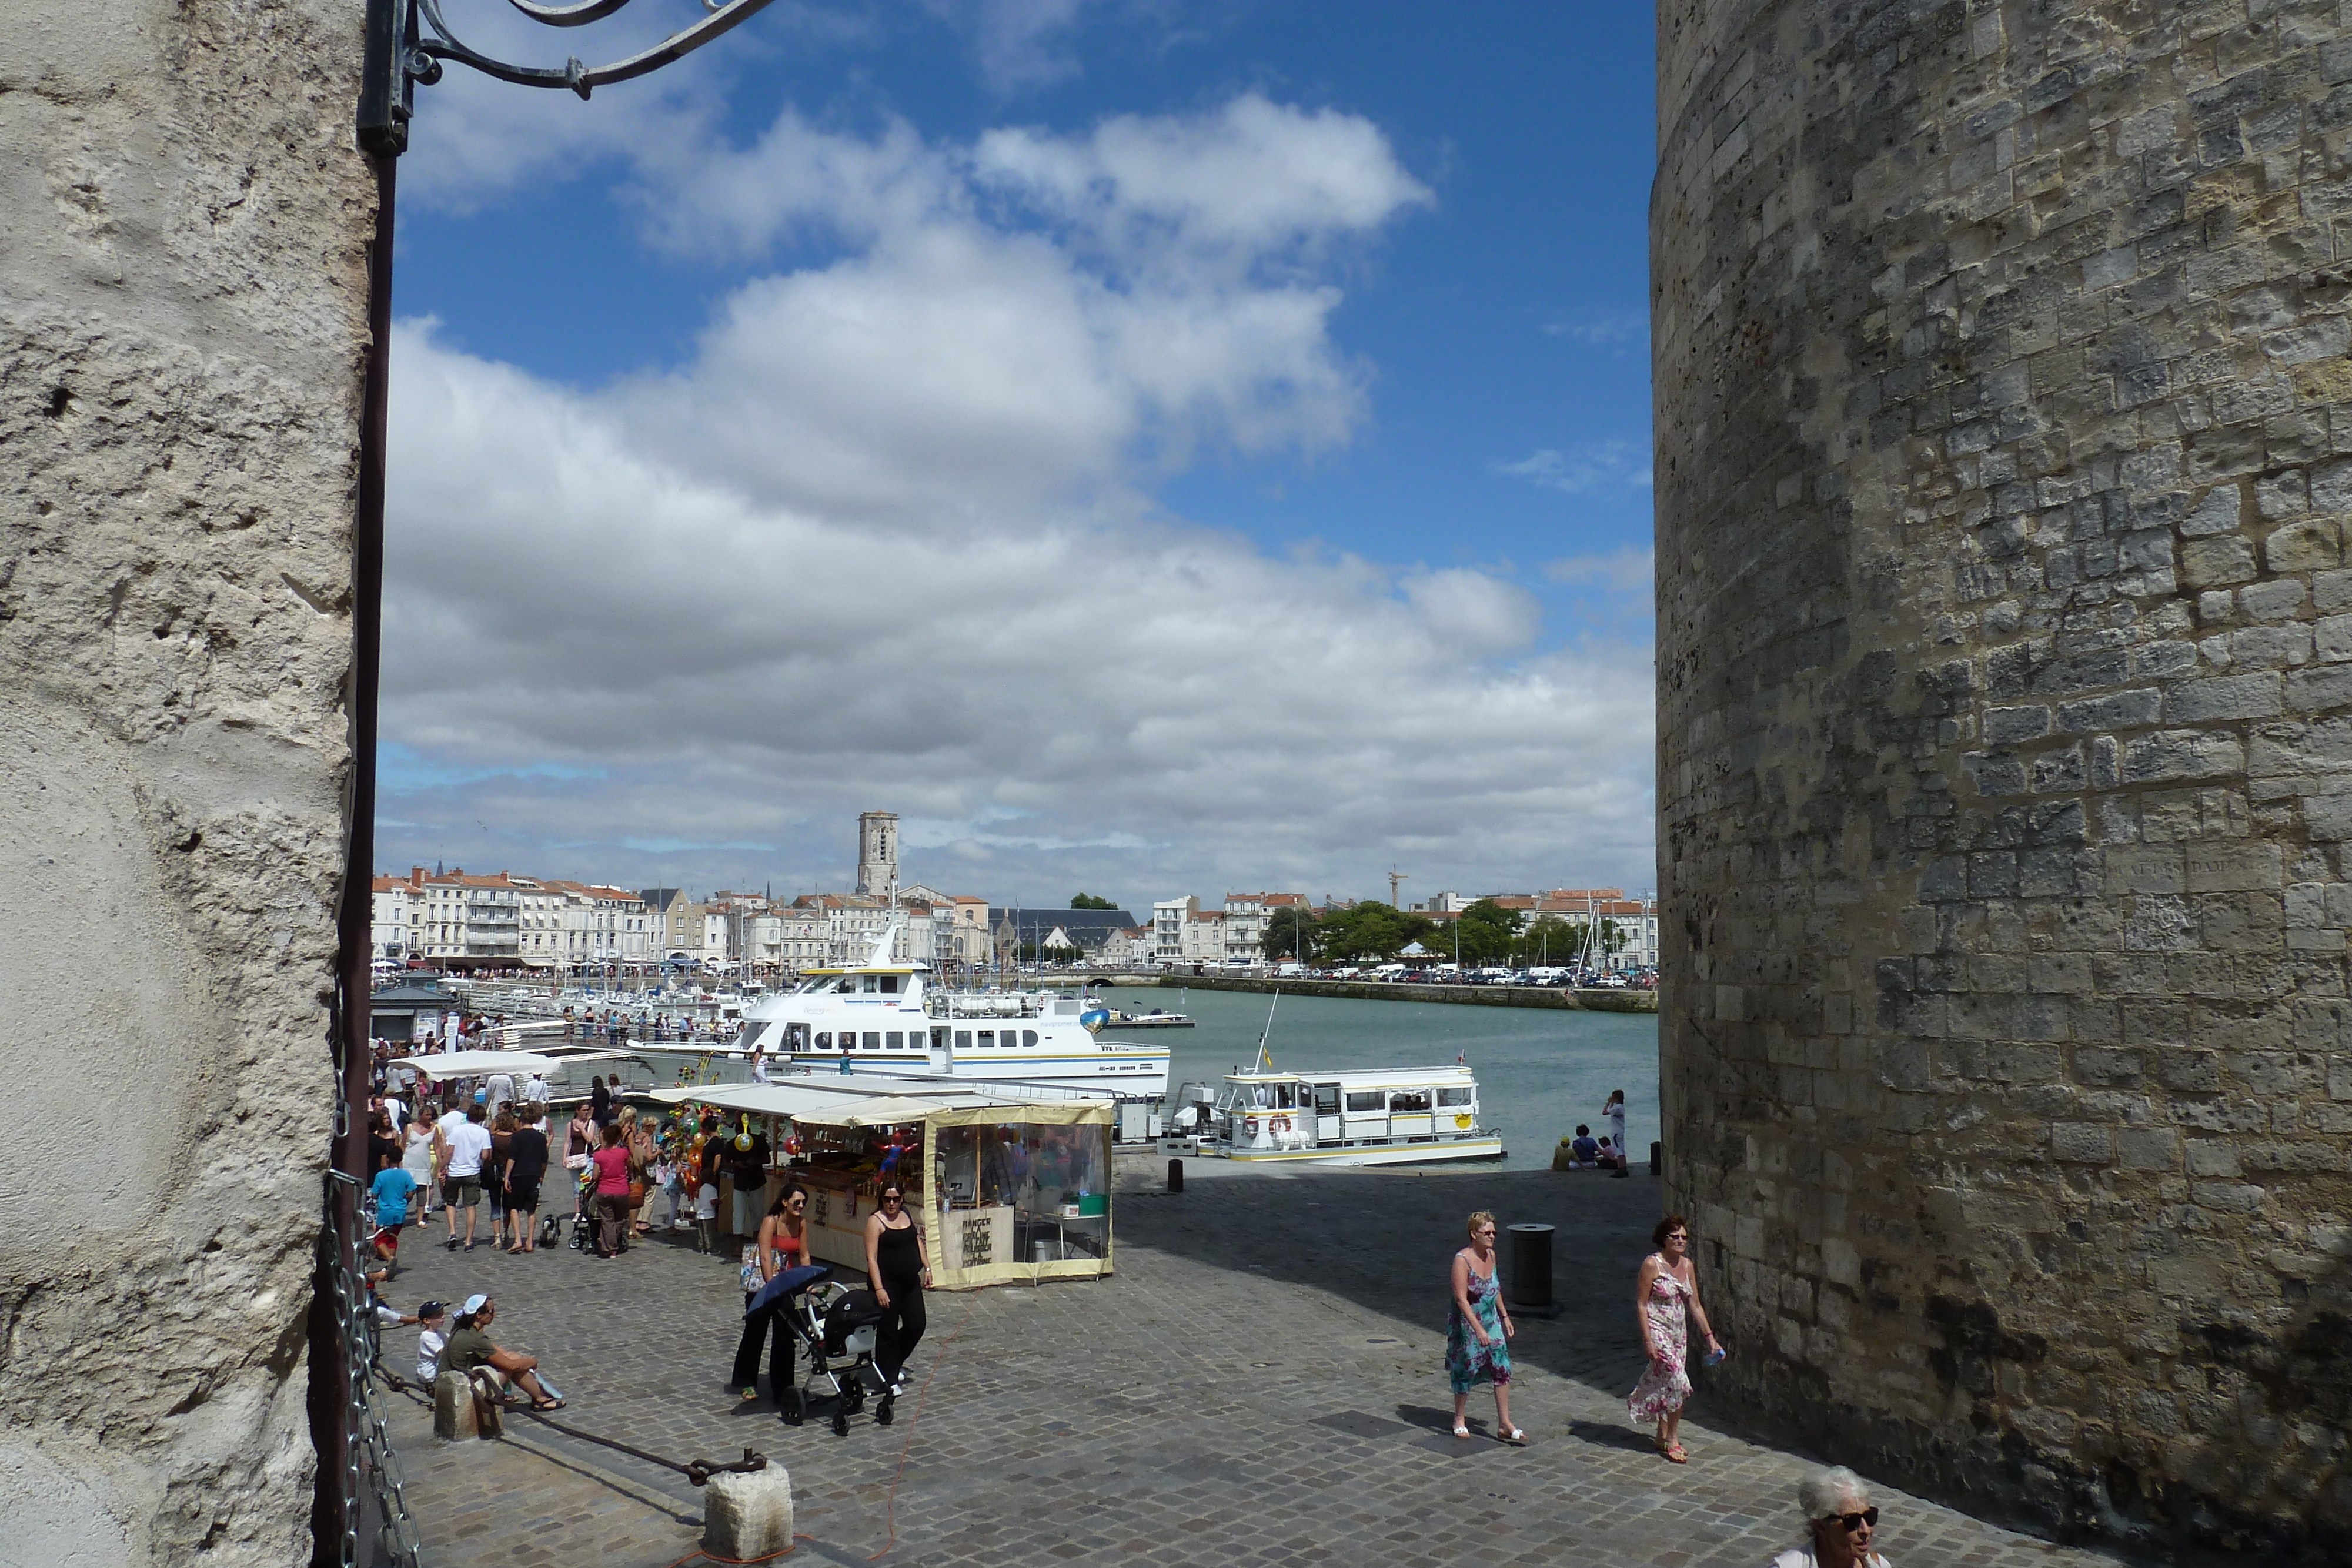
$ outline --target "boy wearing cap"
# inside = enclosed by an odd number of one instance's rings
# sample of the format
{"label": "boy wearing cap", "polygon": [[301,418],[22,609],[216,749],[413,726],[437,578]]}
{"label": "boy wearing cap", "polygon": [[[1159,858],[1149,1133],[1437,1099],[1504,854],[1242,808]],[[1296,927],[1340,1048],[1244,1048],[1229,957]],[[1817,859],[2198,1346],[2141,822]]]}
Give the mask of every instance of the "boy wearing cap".
{"label": "boy wearing cap", "polygon": [[447,1344],[445,1304],[436,1301],[428,1301],[420,1305],[415,1318],[421,1326],[417,1352],[417,1378],[429,1387],[437,1379],[442,1357]]}

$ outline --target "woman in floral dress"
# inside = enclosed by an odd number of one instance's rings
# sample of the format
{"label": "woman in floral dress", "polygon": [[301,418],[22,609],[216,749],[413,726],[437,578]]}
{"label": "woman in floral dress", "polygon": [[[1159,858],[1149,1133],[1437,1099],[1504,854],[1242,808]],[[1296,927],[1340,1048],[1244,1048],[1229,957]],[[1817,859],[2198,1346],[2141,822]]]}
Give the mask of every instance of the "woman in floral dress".
{"label": "woman in floral dress", "polygon": [[1645,1260],[1639,1273],[1636,1300],[1637,1319],[1650,1364],[1627,1401],[1633,1421],[1655,1424],[1659,1452],[1671,1462],[1685,1463],[1688,1457],[1677,1440],[1681,1411],[1692,1390],[1686,1366],[1687,1339],[1685,1314],[1695,1319],[1711,1351],[1720,1350],[1698,1298],[1686,1221],[1680,1215],[1668,1215],[1654,1228],[1654,1242],[1660,1249]]}
{"label": "woman in floral dress", "polygon": [[1511,1422],[1507,1405],[1511,1366],[1507,1343],[1515,1329],[1500,1298],[1495,1249],[1496,1225],[1494,1215],[1481,1210],[1468,1217],[1469,1246],[1456,1252],[1452,1264],[1452,1309],[1448,1323],[1446,1365],[1454,1396],[1454,1434],[1458,1439],[1470,1437],[1465,1416],[1470,1390],[1480,1380],[1492,1384],[1497,1412],[1497,1437],[1507,1443],[1522,1444],[1526,1435]]}

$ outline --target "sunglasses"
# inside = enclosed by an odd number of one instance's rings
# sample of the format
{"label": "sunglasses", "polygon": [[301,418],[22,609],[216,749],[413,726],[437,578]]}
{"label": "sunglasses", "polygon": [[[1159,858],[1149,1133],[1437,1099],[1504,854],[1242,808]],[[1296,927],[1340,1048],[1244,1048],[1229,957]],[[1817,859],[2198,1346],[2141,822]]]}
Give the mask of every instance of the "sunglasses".
{"label": "sunglasses", "polygon": [[1858,1512],[1824,1516],[1824,1521],[1834,1521],[1849,1532],[1866,1527],[1875,1528],[1879,1521],[1880,1510],[1874,1506]]}
{"label": "sunglasses", "polygon": [[901,1194],[891,1193],[882,1195],[881,1201],[885,1203],[900,1203],[904,1201]]}

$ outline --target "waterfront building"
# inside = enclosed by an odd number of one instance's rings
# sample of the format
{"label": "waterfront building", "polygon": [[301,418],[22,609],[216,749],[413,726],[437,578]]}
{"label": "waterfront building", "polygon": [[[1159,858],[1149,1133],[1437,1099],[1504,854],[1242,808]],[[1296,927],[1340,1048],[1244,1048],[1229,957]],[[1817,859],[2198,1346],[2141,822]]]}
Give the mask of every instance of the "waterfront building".
{"label": "waterfront building", "polygon": [[1004,906],[992,909],[991,917],[997,952],[1007,956],[1024,951],[1034,954],[1046,948],[1078,952],[1091,960],[1100,956],[1118,934],[1137,925],[1132,915],[1124,909],[1030,908]]}

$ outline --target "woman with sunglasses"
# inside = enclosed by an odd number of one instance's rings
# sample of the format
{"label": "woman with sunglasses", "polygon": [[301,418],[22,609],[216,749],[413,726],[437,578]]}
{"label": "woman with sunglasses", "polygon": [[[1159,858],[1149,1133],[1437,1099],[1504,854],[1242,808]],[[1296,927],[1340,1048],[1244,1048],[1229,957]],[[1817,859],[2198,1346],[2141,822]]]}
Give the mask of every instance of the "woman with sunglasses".
{"label": "woman with sunglasses", "polygon": [[1637,1320],[1650,1364],[1627,1401],[1630,1415],[1636,1422],[1655,1424],[1659,1451],[1669,1462],[1687,1463],[1687,1455],[1677,1440],[1681,1411],[1693,1389],[1686,1370],[1687,1318],[1695,1319],[1711,1351],[1719,1348],[1698,1297],[1686,1221],[1680,1215],[1667,1215],[1654,1228],[1654,1242],[1660,1249],[1645,1260],[1638,1275],[1636,1297]]}
{"label": "woman with sunglasses", "polygon": [[1798,1498],[1811,1533],[1808,1544],[1789,1549],[1775,1558],[1772,1568],[1889,1568],[1888,1560],[1872,1550],[1880,1511],[1870,1503],[1867,1484],[1849,1469],[1839,1467],[1817,1471],[1800,1483]]}
{"label": "woman with sunglasses", "polygon": [[[758,1315],[749,1315],[748,1310],[756,1291],[745,1293],[746,1315],[730,1379],[740,1389],[742,1402],[755,1402],[762,1333],[770,1338],[770,1382],[780,1409],[790,1407],[797,1387],[793,1343],[781,1301]],[[808,1193],[800,1186],[787,1181],[761,1222],[757,1238],[756,1264],[761,1285],[807,1260],[804,1218]]]}
{"label": "woman with sunglasses", "polygon": [[878,1324],[876,1367],[893,1392],[903,1391],[905,1364],[924,1333],[927,1319],[923,1295],[931,1281],[919,1224],[906,1207],[903,1186],[895,1178],[886,1178],[879,1190],[880,1207],[869,1218],[866,1228],[866,1271],[876,1302],[884,1313]]}
{"label": "woman with sunglasses", "polygon": [[1446,1364],[1454,1399],[1454,1437],[1467,1439],[1466,1408],[1471,1389],[1480,1380],[1490,1383],[1496,1401],[1498,1439],[1516,1445],[1524,1444],[1526,1435],[1511,1422],[1508,1392],[1512,1371],[1507,1342],[1516,1331],[1500,1294],[1496,1254],[1496,1221],[1491,1212],[1478,1211],[1469,1215],[1466,1225],[1470,1245],[1455,1253],[1451,1269],[1452,1308],[1448,1322]]}

